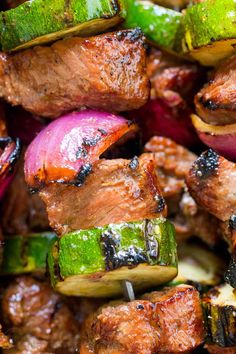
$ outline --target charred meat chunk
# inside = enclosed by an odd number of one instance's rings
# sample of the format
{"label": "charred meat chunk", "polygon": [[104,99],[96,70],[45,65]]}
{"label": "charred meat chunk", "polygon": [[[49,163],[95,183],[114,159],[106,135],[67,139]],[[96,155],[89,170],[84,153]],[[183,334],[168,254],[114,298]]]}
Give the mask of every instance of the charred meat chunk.
{"label": "charred meat chunk", "polygon": [[182,146],[177,144],[170,139],[156,136],[150,139],[148,143],[145,146],[145,151],[151,155],[155,165],[156,171],[162,192],[167,204],[168,216],[174,224],[176,229],[178,239],[181,240],[185,239],[194,235],[200,237],[207,243],[212,245],[216,243],[218,237],[217,232],[217,220],[207,212],[198,206],[193,198],[189,194],[185,183],[185,179],[194,161],[196,160],[197,156]]}
{"label": "charred meat chunk", "polygon": [[158,217],[166,214],[166,207],[160,192],[156,175],[152,159],[142,158],[142,155],[134,165],[134,161],[121,159],[111,160],[101,160],[94,164],[90,173],[81,186],[69,185],[57,183],[50,184],[46,186],[40,191],[40,195],[45,203],[51,227],[61,234],[80,229],[88,229],[94,227],[103,226],[112,223],[119,223],[123,222],[136,221]]}
{"label": "charred meat chunk", "polygon": [[162,291],[150,293],[143,296],[142,299],[133,301],[128,303],[116,303],[105,306],[88,318],[84,325],[81,342],[80,353],[85,354],[89,353],[100,354],[104,353],[129,354],[138,353],[136,354],[175,353],[182,353],[192,350],[203,342],[204,337],[203,320],[201,307],[198,293],[196,289],[190,286],[185,285],[172,288],[167,288]]}
{"label": "charred meat chunk", "polygon": [[63,351],[67,353],[75,353],[78,348],[79,335],[77,323],[73,316],[71,311],[60,295],[54,293],[46,283],[37,281],[30,277],[20,277],[15,279],[4,292],[3,297],[2,308],[5,320],[9,327],[9,332],[12,334],[15,346],[12,352],[27,353],[58,353]]}
{"label": "charred meat chunk", "polygon": [[236,214],[236,194],[235,190],[236,180],[236,164],[231,162],[220,156],[212,150],[208,150],[201,155],[194,163],[187,177],[187,184],[190,192],[196,202],[222,221],[229,221],[232,215]]}
{"label": "charred meat chunk", "polygon": [[37,46],[19,53],[9,55],[2,53],[0,57],[0,95],[13,105],[21,105],[27,110],[37,115],[51,118],[59,116],[64,112],[71,111],[83,107],[97,108],[109,111],[125,111],[138,108],[147,101],[149,94],[149,88],[145,65],[145,50],[142,34],[138,29],[105,34],[88,38],[75,37],[58,41],[50,46]]}
{"label": "charred meat chunk", "polygon": [[236,72],[236,56],[234,55],[222,63],[215,73],[214,72],[213,77],[209,83],[205,85],[201,91],[196,95],[195,99],[195,103],[198,115],[206,122],[213,125],[220,125],[231,124],[236,123],[236,92],[235,88]]}

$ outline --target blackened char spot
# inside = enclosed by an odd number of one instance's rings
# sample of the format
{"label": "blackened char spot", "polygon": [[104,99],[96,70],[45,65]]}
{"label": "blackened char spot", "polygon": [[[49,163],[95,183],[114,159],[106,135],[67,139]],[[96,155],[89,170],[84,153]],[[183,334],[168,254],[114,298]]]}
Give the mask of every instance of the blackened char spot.
{"label": "blackened char spot", "polygon": [[219,109],[219,105],[211,100],[210,99],[206,100],[205,101],[204,97],[200,97],[199,101],[201,105],[202,104],[206,109],[212,110],[210,111],[214,111],[218,109]]}
{"label": "blackened char spot", "polygon": [[151,224],[148,220],[145,224],[144,236],[145,236],[146,247],[148,256],[152,261],[157,260],[157,259],[159,252],[159,247],[158,242],[154,236],[153,228],[152,223]]}
{"label": "blackened char spot", "polygon": [[101,128],[98,128],[98,130],[101,134],[105,136],[106,134],[107,136],[107,131]]}
{"label": "blackened char spot", "polygon": [[118,235],[114,233],[110,230],[106,230],[101,236],[101,241],[103,250],[104,258],[105,256],[106,270],[109,271],[114,270],[123,266],[133,266],[137,265],[141,263],[146,263],[147,259],[145,255],[141,249],[132,245],[128,249],[124,250],[120,249],[120,239]]}
{"label": "blackened char spot", "polygon": [[144,308],[145,307],[141,304],[139,304],[135,307],[139,310],[143,310]]}
{"label": "blackened char spot", "polygon": [[132,29],[134,30],[118,31],[116,34],[118,40],[120,41],[124,39],[127,39],[131,41],[132,42],[136,42],[138,40],[143,38],[143,33],[141,29],[137,27],[138,28]]}
{"label": "blackened char spot", "polygon": [[130,169],[135,170],[137,169],[139,165],[139,161],[137,156],[133,157],[134,158],[130,161],[129,165]]}
{"label": "blackened char spot", "polygon": [[205,178],[210,176],[216,173],[219,165],[219,156],[214,150],[210,149],[209,150],[203,153],[196,161],[193,167],[196,175],[199,178]]}
{"label": "blackened char spot", "polygon": [[87,150],[85,148],[79,147],[77,151],[76,152],[76,159],[86,158],[88,154]]}
{"label": "blackened char spot", "polygon": [[92,171],[92,165],[88,163],[84,165],[83,165],[80,170],[77,176],[75,183],[72,184],[79,186],[83,185],[83,182],[84,184],[86,178]]}
{"label": "blackened char spot", "polygon": [[101,141],[101,136],[95,136],[97,137],[88,138],[84,138],[83,141],[83,145],[88,146],[96,146],[96,144],[97,144],[100,139]]}
{"label": "blackened char spot", "polygon": [[158,194],[157,193],[154,197],[155,201],[157,201],[157,207],[156,211],[157,213],[161,213],[165,208],[166,202],[165,204],[165,199],[163,198],[164,197]]}
{"label": "blackened char spot", "polygon": [[229,265],[227,272],[225,274],[225,281],[229,284],[234,288],[236,288],[236,258],[234,257],[232,257],[232,258]]}
{"label": "blackened char spot", "polygon": [[232,230],[236,230],[236,215],[235,214],[231,216],[229,222],[229,226]]}

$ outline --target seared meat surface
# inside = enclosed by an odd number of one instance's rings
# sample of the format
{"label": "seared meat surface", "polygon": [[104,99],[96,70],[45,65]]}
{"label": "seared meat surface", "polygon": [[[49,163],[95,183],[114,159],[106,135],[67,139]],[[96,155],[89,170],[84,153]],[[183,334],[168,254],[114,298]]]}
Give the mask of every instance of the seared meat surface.
{"label": "seared meat surface", "polygon": [[27,186],[25,181],[23,167],[23,154],[16,175],[5,196],[3,202],[3,207],[1,213],[1,223],[3,228],[4,234],[18,234],[25,235],[31,232],[44,231],[48,230],[49,228],[48,220],[45,205],[37,194],[30,194]]}
{"label": "seared meat surface", "polygon": [[74,318],[72,313],[60,295],[54,293],[46,283],[37,281],[30,277],[17,277],[5,291],[3,295],[2,308],[5,320],[9,327],[9,331],[13,337],[15,346],[10,353],[75,353],[78,347],[79,336],[77,323]]}
{"label": "seared meat surface", "polygon": [[147,73],[151,83],[151,97],[154,98],[158,97],[163,99],[171,106],[182,105],[183,107],[189,105],[200,82],[202,82],[202,71],[197,65],[186,63],[184,63],[176,57],[155,49],[152,49],[147,59]]}
{"label": "seared meat surface", "polygon": [[202,154],[194,163],[187,177],[187,184],[191,194],[198,204],[202,206],[212,214],[222,221],[228,221],[233,214],[236,214],[236,192],[235,188],[236,182],[236,164],[225,159],[212,150],[210,149]]}
{"label": "seared meat surface", "polygon": [[162,291],[144,295],[142,299],[126,303],[111,304],[104,307],[89,317],[85,323],[81,341],[80,354],[87,354],[91,353],[98,354],[135,354],[176,353],[183,353],[192,350],[203,342],[204,334],[202,312],[198,293],[196,289],[190,286],[185,285],[172,288],[167,288]]}
{"label": "seared meat surface", "polygon": [[204,86],[202,90],[196,95],[195,100],[196,107],[198,115],[206,122],[210,124],[217,125],[222,125],[236,123],[236,92],[235,88],[236,74],[236,54],[222,63],[213,76],[210,82]]}
{"label": "seared meat surface", "polygon": [[27,110],[40,116],[55,118],[65,112],[74,110],[83,107],[97,108],[109,111],[124,111],[139,108],[147,101],[149,94],[149,88],[145,65],[145,51],[143,38],[141,32],[136,29],[111,33],[89,38],[74,37],[58,41],[49,47],[42,47],[38,46],[19,53],[10,55],[2,53],[0,57],[0,95],[13,105],[21,105]]}
{"label": "seared meat surface", "polygon": [[236,180],[236,164],[225,159],[212,150],[210,149],[202,154],[194,163],[187,177],[187,184],[191,194],[198,204],[205,208],[210,213],[216,217],[221,221],[220,226],[221,232],[233,251],[236,252],[236,235],[234,223],[234,220],[236,212],[236,194],[235,190]]}
{"label": "seared meat surface", "polygon": [[60,235],[78,229],[86,229],[99,226],[103,226],[112,223],[117,223],[140,220],[158,217],[166,214],[165,203],[160,192],[156,175],[154,169],[153,161],[149,158],[142,158],[142,155],[139,159],[135,158],[131,161],[122,159],[110,160],[101,160],[94,164],[91,173],[87,176],[83,185],[79,187],[72,185],[68,185],[57,183],[52,183],[45,187],[40,191],[40,195],[45,203],[51,227],[57,231]]}
{"label": "seared meat surface", "polygon": [[167,204],[168,210],[168,216],[174,224],[176,229],[178,239],[182,240],[194,235],[202,238],[207,244],[214,244],[217,240],[217,221],[214,217],[204,210],[197,206],[196,202],[189,194],[185,183],[185,179],[194,161],[196,160],[197,156],[182,146],[177,144],[170,139],[162,137],[153,137],[145,146],[145,151],[150,153],[154,162],[160,186]]}

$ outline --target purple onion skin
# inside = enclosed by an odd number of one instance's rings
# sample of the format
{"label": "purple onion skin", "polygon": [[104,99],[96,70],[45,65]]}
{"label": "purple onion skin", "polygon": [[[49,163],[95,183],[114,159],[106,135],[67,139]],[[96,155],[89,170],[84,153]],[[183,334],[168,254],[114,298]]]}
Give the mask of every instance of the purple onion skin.
{"label": "purple onion skin", "polygon": [[25,155],[25,173],[26,181],[31,188],[37,189],[48,183],[56,182],[61,183],[77,183],[79,179],[79,175],[84,168],[90,166],[99,159],[100,155],[119,139],[127,133],[137,130],[137,126],[131,123],[122,117],[109,113],[99,111],[85,110],[86,111],[74,112],[66,115],[52,122],[39,133],[29,146]]}
{"label": "purple onion skin", "polygon": [[17,162],[19,158],[21,149],[19,139],[16,139],[16,141],[9,137],[3,137],[5,138],[0,138],[0,147],[1,151],[0,162],[0,199],[2,199],[8,187],[12,181],[14,176],[15,169],[15,165]]}
{"label": "purple onion skin", "polygon": [[198,146],[200,142],[193,126],[191,120],[190,116],[192,112],[188,108],[179,109],[181,108],[170,107],[163,99],[157,98],[150,101],[140,109],[132,112],[132,116],[137,122],[140,126],[142,131],[143,137],[144,142],[147,142],[153,135],[162,136],[170,138],[178,144],[183,145],[187,147],[193,147]]}
{"label": "purple onion skin", "polygon": [[236,133],[230,134],[215,135],[206,133],[198,132],[199,137],[203,143],[213,149],[220,155],[231,161],[236,162]]}

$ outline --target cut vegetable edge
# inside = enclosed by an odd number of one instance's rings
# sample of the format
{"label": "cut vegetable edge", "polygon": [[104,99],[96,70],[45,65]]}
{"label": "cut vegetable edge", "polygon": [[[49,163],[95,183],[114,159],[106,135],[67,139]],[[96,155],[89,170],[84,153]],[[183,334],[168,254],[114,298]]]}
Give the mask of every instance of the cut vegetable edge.
{"label": "cut vegetable edge", "polygon": [[234,39],[229,39],[225,40],[217,41],[213,43],[199,48],[193,49],[189,52],[189,56],[193,59],[199,62],[201,65],[206,66],[217,66],[221,61],[230,56],[236,53],[236,38]]}
{"label": "cut vegetable edge", "polygon": [[83,8],[83,3],[78,0],[67,2],[65,0],[46,2],[45,3],[41,0],[34,0],[33,2],[27,1],[21,5],[13,9],[0,13],[0,34],[2,50],[7,51],[16,51],[37,45],[49,43],[68,36],[77,35],[82,37],[100,34],[117,25],[124,20],[125,12],[125,2],[122,0],[97,0],[95,5],[92,0],[86,1]]}
{"label": "cut vegetable edge", "polygon": [[45,232],[38,234],[33,234],[26,236],[17,235],[5,238],[4,243],[3,261],[0,270],[0,275],[13,275],[31,273],[44,273],[46,269],[46,261],[47,255],[50,249],[57,238],[56,234],[51,232]]}
{"label": "cut vegetable edge", "polygon": [[117,296],[122,294],[122,281],[126,280],[131,281],[136,291],[143,290],[168,282],[177,275],[177,264],[176,245],[174,235],[173,227],[167,220],[161,219],[156,219],[130,223],[124,223],[117,225],[112,224],[104,227],[87,230],[82,230],[69,234],[65,235],[54,244],[49,254],[48,261],[52,285],[60,292],[67,295],[95,297],[108,297]]}
{"label": "cut vegetable edge", "polygon": [[185,10],[182,23],[183,29],[182,48],[184,52],[188,52],[191,57],[206,66],[216,66],[222,60],[235,52],[236,38],[236,31],[234,18],[236,9],[234,0],[229,0],[225,1],[219,0],[206,0],[189,7]]}
{"label": "cut vegetable edge", "polygon": [[202,293],[209,289],[209,287],[215,286],[221,283],[223,276],[224,262],[217,256],[212,252],[208,250],[204,247],[199,245],[183,243],[178,246],[178,275],[171,283],[172,286],[176,284],[188,284],[193,285]]}
{"label": "cut vegetable edge", "polygon": [[110,297],[122,295],[122,281],[126,280],[131,282],[135,291],[147,290],[158,285],[166,283],[171,279],[175,277],[177,273],[177,268],[168,266],[153,266],[146,264],[141,264],[133,268],[126,267],[105,273],[97,273],[89,275],[73,276],[68,277],[63,281],[59,281],[55,286],[55,290],[65,295],[72,296],[97,297]]}
{"label": "cut vegetable edge", "polygon": [[20,45],[14,48],[2,48],[11,52],[14,52],[29,48],[34,46],[48,44],[46,43],[51,43],[56,41],[70,36],[74,36],[87,37],[100,34],[119,24],[121,20],[119,16],[112,17],[114,18],[103,20],[105,19],[98,19],[89,21],[85,23],[80,24],[71,28],[66,29],[56,32],[44,35],[36,38],[30,41]]}
{"label": "cut vegetable edge", "polygon": [[229,284],[223,284],[219,286],[212,289],[204,296],[202,300],[202,304],[204,311],[205,319],[205,323],[208,335],[208,340],[212,343],[214,343],[222,347],[230,347],[236,345],[236,296],[235,291]]}

